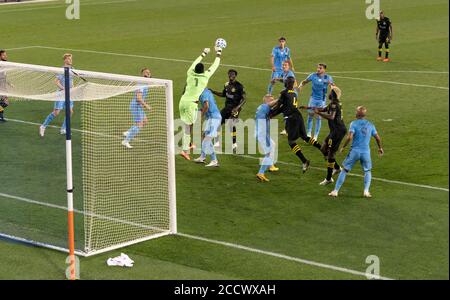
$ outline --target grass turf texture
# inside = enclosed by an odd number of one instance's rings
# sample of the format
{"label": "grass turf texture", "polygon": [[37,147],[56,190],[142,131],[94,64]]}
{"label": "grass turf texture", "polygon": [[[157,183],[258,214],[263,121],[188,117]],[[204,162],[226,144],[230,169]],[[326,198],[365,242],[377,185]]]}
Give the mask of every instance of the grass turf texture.
{"label": "grass turf texture", "polygon": [[[448,87],[448,74],[390,73],[333,74],[333,71],[383,71],[416,70],[448,71],[448,1],[399,1],[386,3],[384,9],[393,22],[394,40],[389,64],[376,62],[375,22],[365,19],[364,1],[303,1],[300,5],[284,7],[270,1],[201,1],[169,1],[165,0],[103,4],[99,1],[82,1],[81,20],[66,21],[64,2],[7,6],[0,6],[0,14],[5,25],[0,34],[0,47],[11,48],[35,45],[74,49],[85,49],[138,55],[192,60],[218,37],[224,37],[228,43],[222,63],[269,69],[269,53],[280,35],[286,36],[298,72],[313,72],[315,63],[322,61],[329,65],[329,71],[343,91],[344,115],[347,124],[352,120],[354,107],[362,104],[368,107],[370,116],[383,138],[386,154],[380,161],[373,150],[373,176],[389,179],[448,188],[448,90],[381,83],[344,78],[349,77]],[[382,276],[401,279],[439,278],[448,280],[448,192],[376,181],[372,183],[373,200],[362,199],[362,178],[348,177],[338,199],[329,199],[327,193],[332,188],[317,186],[325,175],[324,171],[312,170],[302,176],[299,166],[280,164],[280,173],[269,176],[270,184],[258,184],[254,176],[258,168],[257,161],[243,157],[219,155],[221,169],[209,170],[177,158],[177,183],[178,227],[181,232],[229,242],[365,272],[365,257],[372,254],[380,257]],[[117,251],[81,260],[81,277],[85,279],[224,279],[358,279],[362,277],[180,237],[175,235],[121,249],[137,262],[132,269],[108,268],[105,263],[106,258],[121,253]],[[49,129],[44,141],[39,140],[36,126],[10,122],[0,125],[2,166],[0,176],[0,192],[50,202],[65,206],[64,183],[64,138],[58,135],[56,129]],[[189,63],[73,51],[76,68],[125,74],[137,74],[142,66],[150,66],[155,77],[174,79],[175,115]],[[64,279],[65,254],[2,240],[0,250],[4,260],[0,269],[0,278],[39,278]],[[253,117],[270,77],[270,71],[236,68],[248,94],[248,101],[241,115],[243,119]],[[60,66],[63,50],[33,48],[8,51],[10,61]],[[40,123],[51,110],[51,103],[24,103],[12,104],[5,112],[8,118]],[[285,139],[280,137],[279,160],[295,164],[299,161],[290,151]],[[220,67],[210,82],[210,87],[220,89],[226,80],[227,67]],[[313,166],[326,167],[318,151],[305,145],[305,154],[312,159]],[[0,197],[12,214],[26,204]],[[305,104],[309,96],[309,86],[299,100]],[[59,182],[46,179],[59,172]],[[20,135],[37,137],[33,140],[15,138]],[[320,138],[325,138],[327,127],[324,123]],[[36,153],[43,146],[48,153]],[[355,166],[354,173],[361,173],[360,166]],[[62,123],[62,115],[53,124]]]}

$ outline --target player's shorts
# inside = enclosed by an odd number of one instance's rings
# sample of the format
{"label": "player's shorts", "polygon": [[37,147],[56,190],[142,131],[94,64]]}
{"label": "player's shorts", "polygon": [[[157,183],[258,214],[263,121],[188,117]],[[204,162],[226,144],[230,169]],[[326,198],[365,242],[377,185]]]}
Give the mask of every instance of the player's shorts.
{"label": "player's shorts", "polygon": [[[310,97],[308,106],[310,107],[317,108],[322,108],[326,107],[326,101],[321,100],[317,100],[312,97]],[[311,113],[314,111],[312,110],[308,110],[309,113]]]}
{"label": "player's shorts", "polygon": [[137,123],[142,122],[145,120],[146,116],[144,110],[140,105],[138,105],[130,107],[130,111],[134,121],[135,122]]}
{"label": "player's shorts", "polygon": [[198,106],[196,102],[190,101],[180,101],[179,106],[180,118],[185,124],[190,125],[194,124],[196,121],[198,114]]}
{"label": "player's shorts", "polygon": [[265,155],[270,153],[273,152],[274,147],[275,145],[274,141],[270,138],[270,128],[271,127],[267,126],[267,121],[262,119],[256,119],[257,124],[256,122],[255,134],[256,140],[257,140],[260,153]]}
{"label": "player's shorts", "polygon": [[364,171],[365,172],[370,171],[372,167],[371,157],[370,152],[361,152],[357,150],[352,149],[347,156],[342,165],[347,171],[349,171],[353,168],[354,164],[359,160]]}
{"label": "player's shorts", "polygon": [[324,145],[325,146],[326,145],[328,150],[330,151],[330,154],[334,154],[339,150],[339,146],[346,134],[346,129],[344,130],[335,130],[329,133],[329,135],[325,138]]}
{"label": "player's shorts", "polygon": [[289,140],[293,141],[299,139],[297,138],[302,138],[304,141],[307,137],[304,122],[302,115],[299,113],[295,113],[288,117],[285,117],[285,127],[287,134]]}
{"label": "player's shorts", "polygon": [[225,106],[220,112],[222,118],[221,120],[221,124],[224,124],[228,120],[232,120],[233,123],[237,123],[239,117],[240,109],[236,117],[233,117],[232,112],[234,107],[229,106]]}
{"label": "player's shorts", "polygon": [[[54,110],[64,110],[65,108],[65,101],[56,101],[54,104]],[[72,109],[74,105],[74,102],[72,101],[70,101],[70,108]]]}
{"label": "player's shorts", "polygon": [[213,138],[217,137],[218,133],[218,128],[220,127],[221,123],[221,118],[219,117],[215,117],[217,118],[208,118],[206,121],[205,129],[204,130],[205,136],[211,137]]}
{"label": "player's shorts", "polygon": [[273,71],[271,76],[271,80],[275,79],[276,78],[283,78],[283,71],[281,70],[279,71]]}
{"label": "player's shorts", "polygon": [[379,38],[379,44],[381,45],[385,44],[387,47],[389,43],[389,39],[388,35],[380,35]]}

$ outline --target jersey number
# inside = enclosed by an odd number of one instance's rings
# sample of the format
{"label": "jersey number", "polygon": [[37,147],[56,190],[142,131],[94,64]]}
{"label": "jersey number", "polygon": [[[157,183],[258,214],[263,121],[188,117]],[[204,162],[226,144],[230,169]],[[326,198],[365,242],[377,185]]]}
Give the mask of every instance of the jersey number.
{"label": "jersey number", "polygon": [[195,78],[195,86],[198,87],[198,78]]}
{"label": "jersey number", "polygon": [[293,100],[293,104],[297,109],[298,107],[298,100],[295,96]]}

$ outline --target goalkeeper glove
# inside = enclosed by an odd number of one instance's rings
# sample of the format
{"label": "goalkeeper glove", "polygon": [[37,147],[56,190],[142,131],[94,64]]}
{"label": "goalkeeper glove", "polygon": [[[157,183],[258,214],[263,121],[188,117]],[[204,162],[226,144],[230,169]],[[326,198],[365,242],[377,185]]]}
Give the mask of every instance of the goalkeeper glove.
{"label": "goalkeeper glove", "polygon": [[222,48],[216,46],[214,49],[215,49],[217,57],[220,57],[222,53]]}
{"label": "goalkeeper glove", "polygon": [[210,52],[210,48],[205,48],[202,53],[202,57],[204,57]]}

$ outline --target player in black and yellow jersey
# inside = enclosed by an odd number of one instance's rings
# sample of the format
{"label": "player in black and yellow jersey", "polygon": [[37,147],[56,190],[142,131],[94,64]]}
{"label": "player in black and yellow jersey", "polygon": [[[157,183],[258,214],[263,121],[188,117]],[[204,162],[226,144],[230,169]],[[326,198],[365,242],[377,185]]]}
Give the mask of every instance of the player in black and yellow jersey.
{"label": "player in black and yellow jersey", "polygon": [[330,103],[324,108],[316,108],[314,112],[324,118],[327,119],[330,131],[323,144],[321,150],[327,160],[327,176],[319,185],[326,185],[334,182],[332,178],[333,175],[340,172],[340,167],[336,161],[336,154],[339,148],[341,142],[347,133],[347,129],[343,120],[342,111],[340,100],[341,96],[341,91],[337,86],[333,86],[328,96]]}
{"label": "player in black and yellow jersey", "polygon": [[236,123],[238,120],[240,112],[242,108],[246,101],[245,97],[245,93],[244,86],[240,82],[236,80],[237,75],[237,71],[231,68],[228,72],[229,81],[225,83],[224,87],[222,91],[215,91],[211,90],[213,94],[214,94],[220,97],[225,97],[225,105],[221,112],[222,120],[222,124],[226,123],[229,125],[232,137],[232,149],[235,150],[237,149],[236,136]]}
{"label": "player in black and yellow jersey", "polygon": [[[383,11],[380,11],[380,16],[378,20],[377,19],[376,35],[376,39],[377,39],[379,44],[378,49],[378,55],[377,60],[379,61],[383,60],[385,62],[389,62],[389,56],[390,50],[389,45],[391,42],[393,37],[393,33],[392,24],[389,18],[385,16]],[[382,57],[383,43],[385,46],[385,58],[383,59]]]}
{"label": "player in black and yellow jersey", "polygon": [[300,147],[295,141],[300,138],[309,143],[320,150],[321,146],[317,141],[307,136],[303,118],[298,109],[298,97],[296,91],[294,90],[295,78],[291,76],[285,80],[286,87],[280,94],[277,103],[272,110],[271,117],[273,117],[281,113],[283,114],[285,121],[285,127],[287,134],[289,145],[294,153],[299,157],[303,164],[303,172],[306,172],[310,165],[310,161],[303,154]]}

